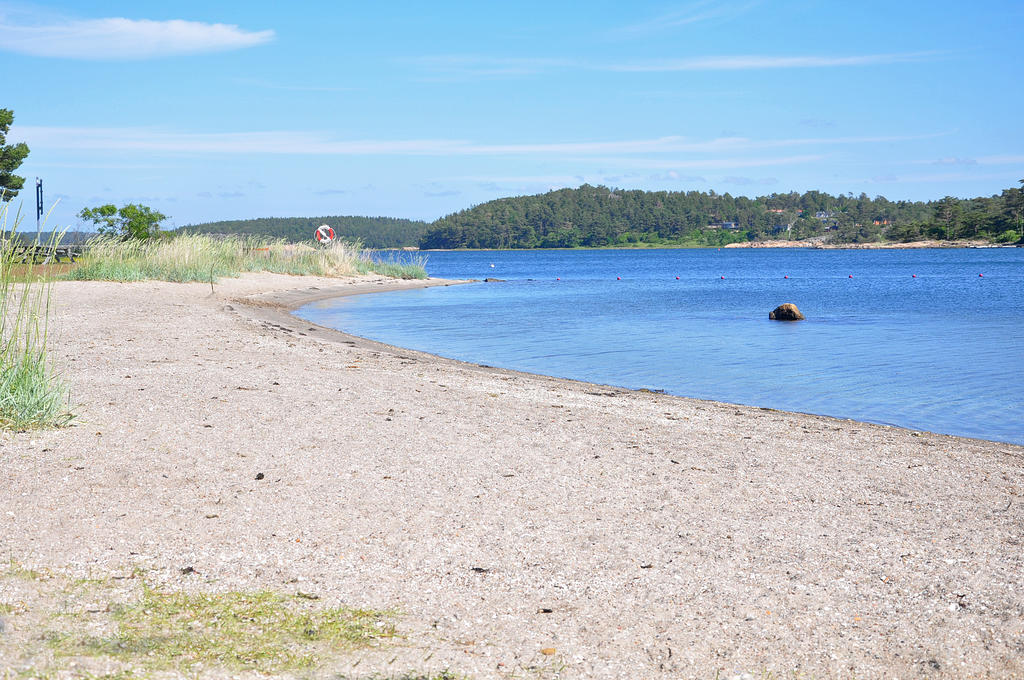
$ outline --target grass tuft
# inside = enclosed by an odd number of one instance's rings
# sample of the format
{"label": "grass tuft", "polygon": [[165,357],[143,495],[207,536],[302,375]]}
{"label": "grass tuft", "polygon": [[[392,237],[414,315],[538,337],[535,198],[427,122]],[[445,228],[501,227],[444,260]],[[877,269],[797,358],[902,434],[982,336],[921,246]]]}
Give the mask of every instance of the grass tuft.
{"label": "grass tuft", "polygon": [[[17,430],[66,425],[73,417],[67,407],[67,389],[50,364],[47,350],[48,322],[51,305],[49,281],[41,276],[34,276],[31,268],[21,264],[16,256],[14,241],[7,232],[9,204],[0,200],[0,428]],[[19,219],[15,219],[10,234],[17,229]]]}
{"label": "grass tuft", "polygon": [[153,670],[197,671],[198,667],[272,673],[318,667],[322,656],[369,646],[380,640],[395,637],[396,632],[388,612],[342,607],[318,610],[306,600],[267,591],[253,592],[204,593],[162,592],[144,583],[140,599],[111,609],[115,629],[104,635],[86,635],[64,632],[51,632],[46,640],[56,656],[108,657]]}
{"label": "grass tuft", "polygon": [[260,271],[296,275],[344,276],[372,272],[397,278],[426,278],[425,259],[420,256],[405,258],[393,255],[382,257],[355,244],[336,241],[324,248],[249,237],[216,238],[199,234],[182,234],[171,237],[128,241],[107,237],[99,237],[90,241],[87,250],[66,277],[75,280],[102,280],[121,281],[162,280],[176,282],[214,282],[219,278]]}
{"label": "grass tuft", "polygon": [[[466,680],[466,676],[462,675],[458,675],[449,670],[444,670],[434,673],[427,673],[409,672],[398,675],[382,675],[378,674],[367,676],[360,676],[357,680]],[[337,677],[337,680],[355,680],[357,679],[342,675]]]}

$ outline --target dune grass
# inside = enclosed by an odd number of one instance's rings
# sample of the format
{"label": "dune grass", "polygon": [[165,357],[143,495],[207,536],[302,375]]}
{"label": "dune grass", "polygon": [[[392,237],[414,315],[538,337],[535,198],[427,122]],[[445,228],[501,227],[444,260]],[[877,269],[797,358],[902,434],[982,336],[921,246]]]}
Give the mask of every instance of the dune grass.
{"label": "dune grass", "polygon": [[325,247],[288,244],[278,241],[246,237],[215,238],[199,234],[182,234],[171,237],[142,240],[125,240],[103,237],[91,240],[86,251],[77,264],[67,275],[68,279],[125,281],[158,280],[177,282],[213,282],[222,277],[231,277],[247,272],[267,272],[297,275],[346,276],[371,272],[398,278],[417,279],[426,278],[423,257],[403,258],[394,254],[382,257],[355,244],[336,241]]}
{"label": "dune grass", "polygon": [[50,364],[47,348],[49,315],[51,310],[50,282],[43,276],[36,275],[16,258],[15,245],[9,235],[17,229],[18,218],[14,218],[11,232],[7,232],[9,203],[0,202],[0,428],[20,430],[32,428],[62,426],[73,418],[68,408],[68,389]]}

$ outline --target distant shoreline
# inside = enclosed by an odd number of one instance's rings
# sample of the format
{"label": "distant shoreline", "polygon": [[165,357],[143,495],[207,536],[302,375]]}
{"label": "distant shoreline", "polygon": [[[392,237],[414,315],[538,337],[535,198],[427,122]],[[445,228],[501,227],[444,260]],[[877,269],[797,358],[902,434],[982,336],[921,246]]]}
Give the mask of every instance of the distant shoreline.
{"label": "distant shoreline", "polygon": [[837,243],[811,243],[800,241],[771,241],[734,243],[721,246],[725,248],[799,248],[822,249],[856,249],[860,250],[877,249],[932,249],[985,248],[1019,247],[1012,244],[1006,245],[993,244],[987,241],[975,240],[949,241],[926,240],[924,241],[902,242]]}
{"label": "distant shoreline", "polygon": [[719,246],[711,246],[676,244],[623,245],[595,247],[553,248],[452,248],[425,249],[407,252],[497,252],[516,251],[527,252],[545,250],[575,251],[604,250],[630,250],[691,249],[712,250],[726,248],[782,248],[871,250],[876,249],[952,249],[1005,248],[1023,247],[1017,244],[995,244],[987,241],[975,240],[942,241],[932,240],[905,242],[832,243],[831,243],[777,240],[779,241],[759,241],[732,243]]}

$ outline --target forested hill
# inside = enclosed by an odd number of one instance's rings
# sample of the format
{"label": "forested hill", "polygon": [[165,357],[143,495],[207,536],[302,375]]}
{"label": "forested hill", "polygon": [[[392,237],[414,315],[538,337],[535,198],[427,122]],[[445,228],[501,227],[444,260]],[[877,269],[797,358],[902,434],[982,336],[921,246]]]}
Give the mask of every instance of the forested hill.
{"label": "forested hill", "polygon": [[820,192],[774,194],[753,199],[712,192],[650,192],[585,185],[575,189],[563,189],[537,195],[498,199],[446,216],[433,223],[420,241],[420,248],[484,248],[595,247],[633,244],[718,245],[745,240],[804,239],[819,236],[830,242],[898,241],[976,238],[998,241],[1014,241],[1020,238],[1024,191],[1013,187],[989,198],[959,199],[950,197],[934,202],[889,201],[883,197],[830,195]]}
{"label": "forested hill", "polygon": [[191,233],[224,234],[241,234],[283,239],[290,242],[312,241],[317,227],[326,224],[333,228],[337,238],[349,241],[359,240],[367,248],[382,248],[416,246],[427,229],[427,222],[385,217],[329,216],[323,217],[268,218],[212,222],[181,227],[176,231]]}

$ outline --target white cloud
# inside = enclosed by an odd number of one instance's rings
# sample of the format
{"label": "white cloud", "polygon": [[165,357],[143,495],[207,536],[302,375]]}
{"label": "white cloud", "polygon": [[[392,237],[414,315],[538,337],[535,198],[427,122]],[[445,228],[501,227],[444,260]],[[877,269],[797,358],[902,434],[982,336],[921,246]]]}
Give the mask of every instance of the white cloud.
{"label": "white cloud", "polygon": [[976,159],[978,164],[987,165],[1018,164],[1024,164],[1024,155],[996,155],[992,156],[987,156]]}
{"label": "white cloud", "polygon": [[1015,165],[1024,164],[1024,155],[1002,154],[1004,155],[993,155],[974,158],[947,157],[931,160],[919,160],[911,161],[910,164],[919,165],[958,166],[999,165]]}
{"label": "white cloud", "polygon": [[500,58],[471,55],[444,55],[420,57],[410,61],[415,65],[441,78],[512,77],[538,74],[551,71],[574,70],[627,73],[639,73],[754,70],[870,66],[924,61],[936,57],[938,52],[915,52],[840,56],[816,55],[787,56],[751,55],[728,55],[693,57],[673,59],[653,59],[606,62],[568,59],[515,57]]}
{"label": "white cloud", "polygon": [[[27,141],[33,148],[182,153],[336,155],[468,156],[559,156],[563,157],[605,155],[617,157],[676,153],[699,154],[741,154],[746,158],[751,151],[806,146],[820,147],[904,141],[934,138],[947,133],[909,136],[802,138],[767,140],[733,137],[699,140],[678,136],[633,140],[494,144],[484,144],[451,139],[387,140],[337,140],[320,132],[279,131],[228,133],[181,133],[142,128],[93,128],[18,126],[11,130],[11,141]],[[684,162],[706,163],[698,160],[688,160]]]}
{"label": "white cloud", "polygon": [[977,160],[968,158],[950,157],[946,157],[930,162],[934,165],[977,165]]}
{"label": "white cloud", "polygon": [[142,19],[110,18],[65,21],[46,24],[16,24],[4,17],[0,17],[0,49],[34,56],[98,60],[141,59],[239,49],[267,43],[275,38],[273,30],[247,31],[235,25],[205,23],[181,20],[158,21]]}
{"label": "white cloud", "polygon": [[1008,176],[1004,173],[996,173],[978,174],[971,172],[948,172],[944,173],[905,175],[892,175],[878,176],[862,181],[880,184],[890,183],[894,184],[903,183],[947,183],[994,180],[1005,180]]}
{"label": "white cloud", "polygon": [[747,157],[688,159],[615,158],[593,159],[607,163],[615,163],[622,167],[644,168],[650,170],[659,169],[664,170],[687,169],[730,169],[804,164],[824,159],[826,155],[816,154],[779,157]]}
{"label": "white cloud", "polygon": [[691,71],[753,70],[836,67],[876,65],[920,61],[934,54],[929,52],[881,54],[845,56],[822,56],[818,55],[796,56],[738,55],[715,56],[659,60],[648,60],[604,66],[603,70],[622,72],[668,72]]}

